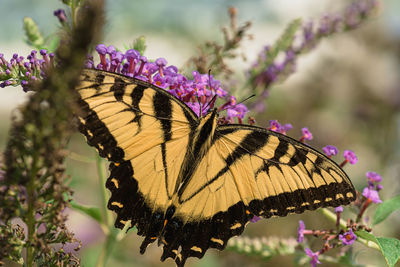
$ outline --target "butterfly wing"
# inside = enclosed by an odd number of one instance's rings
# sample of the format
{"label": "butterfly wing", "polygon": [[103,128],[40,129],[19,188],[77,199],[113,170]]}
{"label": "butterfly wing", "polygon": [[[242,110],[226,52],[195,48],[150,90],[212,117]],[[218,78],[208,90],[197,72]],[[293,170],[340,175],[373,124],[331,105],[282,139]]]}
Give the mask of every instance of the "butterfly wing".
{"label": "butterfly wing", "polygon": [[113,162],[110,166],[110,176],[105,184],[112,194],[108,205],[109,209],[117,211],[116,227],[122,228],[130,219],[132,226],[137,225],[138,233],[147,237],[153,242],[163,226],[160,221],[164,214],[171,197],[175,189],[176,180],[185,155],[190,138],[191,129],[197,124],[197,117],[188,107],[165,91],[142,81],[120,75],[97,70],[83,70],[81,82],[77,89],[80,95],[80,102],[83,112],[80,117],[80,130],[86,137],[89,144],[97,149],[100,155]]}
{"label": "butterfly wing", "polygon": [[355,193],[353,185],[347,176],[337,164],[319,152],[299,142],[284,135],[256,127],[241,125],[228,125],[218,127],[211,147],[208,152],[197,165],[190,180],[178,193],[179,201],[173,221],[182,227],[176,228],[168,224],[164,234],[165,242],[163,258],[171,257],[181,266],[185,261],[187,257],[202,257],[209,247],[224,249],[229,238],[242,233],[247,222],[255,216],[261,216],[267,218],[273,216],[285,216],[289,213],[300,213],[306,210],[312,210],[319,207],[336,206],[349,203],[355,199]]}

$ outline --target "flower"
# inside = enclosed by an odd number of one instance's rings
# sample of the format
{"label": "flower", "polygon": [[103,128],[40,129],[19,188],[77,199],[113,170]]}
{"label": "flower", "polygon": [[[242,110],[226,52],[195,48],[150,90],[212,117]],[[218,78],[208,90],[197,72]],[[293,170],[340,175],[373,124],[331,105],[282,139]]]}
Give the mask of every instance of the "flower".
{"label": "flower", "polygon": [[5,59],[3,54],[0,54],[0,82],[1,80],[0,87],[12,86],[21,85],[25,91],[29,91],[30,87],[36,80],[45,78],[46,74],[45,70],[54,65],[54,53],[49,53],[43,49],[39,52],[41,57],[37,57],[38,52],[34,50],[25,58],[17,54],[13,54],[12,58],[8,61]]}
{"label": "flower", "polygon": [[350,150],[344,150],[344,153],[343,154],[346,162],[349,162],[351,164],[356,164],[358,161],[358,159],[354,152]]}
{"label": "flower", "polygon": [[322,149],[325,154],[329,157],[336,155],[337,155],[338,151],[338,150],[335,146],[329,145],[326,146],[322,148]]}
{"label": "flower", "polygon": [[375,172],[367,172],[366,175],[369,181],[374,182],[372,183],[376,182],[380,182],[382,181],[382,177],[378,174]]}
{"label": "flower", "polygon": [[261,218],[257,216],[254,216],[250,221],[253,223],[255,223],[259,221],[260,219],[261,221]]}
{"label": "flower", "polygon": [[302,130],[302,136],[299,141],[304,143],[305,140],[312,140],[313,137],[312,134],[307,127],[303,127]]}
{"label": "flower", "polygon": [[146,81],[164,89],[187,104],[194,112],[200,116],[206,113],[209,109],[214,107],[215,97],[229,100],[218,108],[219,111],[227,109],[227,120],[233,122],[234,117],[238,119],[240,124],[248,111],[247,107],[241,103],[238,104],[235,98],[222,89],[220,81],[214,79],[212,75],[193,72],[193,81],[183,75],[178,73],[178,67],[168,64],[167,60],[163,58],[158,58],[153,62],[149,62],[149,60],[134,49],[129,49],[124,53],[117,51],[114,46],[107,46],[103,44],[98,44],[95,49],[99,55],[100,62],[97,66],[94,64],[93,57],[88,57],[85,66],[91,68],[100,69],[133,77]]}
{"label": "flower", "polygon": [[[218,107],[218,111],[227,110],[227,116],[226,122],[233,122],[236,117],[240,124],[248,111],[246,106],[242,103],[238,103],[234,97],[229,95],[221,86],[220,81],[214,79],[212,75],[193,72],[193,78],[192,80],[179,73],[177,67],[172,65],[167,65],[167,60],[163,58],[158,58],[154,62],[150,62],[136,50],[130,49],[125,52],[118,51],[113,45],[98,44],[95,49],[100,59],[98,64],[95,64],[93,56],[88,55],[85,63],[85,67],[103,70],[136,78],[153,84],[164,89],[185,103],[200,116],[207,113],[210,108],[213,108],[217,98],[224,100],[225,104]],[[54,54],[42,49],[39,54],[35,49],[25,58],[14,54],[8,62],[5,58],[3,54],[0,54],[0,87],[21,85],[25,91],[28,91],[33,83],[38,80],[45,78],[45,72],[50,66],[54,66]],[[64,10],[54,12],[63,15]]]}
{"label": "flower", "polygon": [[365,188],[364,189],[362,195],[366,198],[374,203],[381,203],[382,201],[379,197],[378,191],[370,188],[371,187],[367,187]]}
{"label": "flower", "polygon": [[320,264],[322,263],[318,260],[319,254],[319,252],[318,251],[314,253],[311,249],[307,248],[305,250],[306,255],[310,257],[311,258],[311,262],[310,262],[312,267],[316,267],[318,265],[316,264]]}
{"label": "flower", "polygon": [[300,139],[305,140],[311,140],[313,139],[313,135],[312,134],[307,127],[305,127],[301,129],[302,131],[302,138]]}
{"label": "flower", "polygon": [[270,125],[268,129],[269,130],[276,132],[283,133],[281,134],[286,134],[287,131],[292,129],[294,127],[289,123],[282,125],[276,120],[270,120],[269,123]]}
{"label": "flower", "polygon": [[344,212],[343,211],[343,207],[341,206],[339,206],[335,208],[335,212],[338,213]]}
{"label": "flower", "polygon": [[354,243],[354,242],[357,238],[357,236],[353,233],[352,229],[349,229],[349,231],[344,233],[343,235],[341,234],[339,235],[339,239],[341,240],[344,245],[350,245]]}
{"label": "flower", "polygon": [[298,232],[298,236],[297,240],[300,244],[301,243],[304,241],[304,235],[305,225],[303,221],[301,219],[299,222]]}
{"label": "flower", "polygon": [[64,10],[62,9],[58,9],[54,11],[53,14],[55,16],[59,19],[60,23],[65,23],[67,20],[66,14]]}
{"label": "flower", "polygon": [[279,131],[281,127],[280,123],[276,120],[270,120],[269,123],[270,125],[268,129],[275,132],[279,132]]}

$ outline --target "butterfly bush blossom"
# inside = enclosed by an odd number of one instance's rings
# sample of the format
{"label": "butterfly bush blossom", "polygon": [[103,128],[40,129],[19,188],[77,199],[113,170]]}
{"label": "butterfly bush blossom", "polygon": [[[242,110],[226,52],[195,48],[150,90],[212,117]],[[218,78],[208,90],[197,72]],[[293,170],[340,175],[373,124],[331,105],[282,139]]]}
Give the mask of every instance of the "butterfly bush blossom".
{"label": "butterfly bush blossom", "polygon": [[206,74],[201,74],[195,71],[192,72],[193,79],[189,79],[178,72],[178,67],[171,65],[167,65],[166,59],[162,58],[158,58],[153,62],[149,61],[137,51],[133,49],[128,50],[124,53],[116,50],[112,45],[107,47],[103,44],[96,45],[96,50],[100,58],[100,63],[95,65],[93,57],[89,56],[85,66],[88,68],[93,68],[122,74],[126,76],[136,78],[153,84],[164,89],[185,103],[199,116],[204,115],[209,109],[214,107],[215,101],[214,97],[222,99],[226,102],[218,108],[219,111],[223,110],[227,110],[226,122],[233,122],[236,117],[240,124],[242,120],[248,111],[247,107],[241,103],[237,103],[235,96],[228,96],[227,91],[222,88],[220,82],[214,79],[212,75]]}
{"label": "butterfly bush blossom", "polygon": [[[214,108],[215,102],[214,96],[225,101],[218,109],[218,111],[226,110],[226,116],[219,122],[226,123],[233,123],[236,118],[240,124],[248,111],[247,107],[243,104],[238,102],[234,96],[229,96],[226,90],[223,89],[220,82],[211,75],[203,74],[193,71],[193,79],[189,79],[178,72],[178,67],[171,65],[167,65],[167,61],[163,58],[158,58],[153,62],[149,61],[137,51],[133,49],[129,49],[124,53],[116,50],[114,46],[107,46],[103,44],[100,44],[95,47],[101,62],[95,65],[93,56],[89,55],[85,64],[85,68],[92,68],[117,73],[148,82],[164,89],[185,103],[199,116],[206,114],[210,108]],[[1,53],[0,56],[0,80],[4,81],[0,83],[0,87],[21,85],[25,91],[30,91],[34,82],[45,77],[45,70],[50,67],[54,67],[54,53],[49,53],[43,49],[38,53],[35,49],[25,58],[15,53],[8,62]]]}

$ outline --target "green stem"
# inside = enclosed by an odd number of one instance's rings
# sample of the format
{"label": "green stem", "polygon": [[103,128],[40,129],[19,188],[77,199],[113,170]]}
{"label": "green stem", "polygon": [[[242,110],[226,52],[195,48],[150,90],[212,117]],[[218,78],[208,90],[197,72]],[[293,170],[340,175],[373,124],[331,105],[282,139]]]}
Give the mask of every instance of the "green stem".
{"label": "green stem", "polygon": [[27,242],[26,253],[26,267],[33,267],[34,255],[34,249],[33,242],[35,231],[35,179],[37,175],[37,170],[36,166],[37,160],[37,156],[38,155],[34,154],[32,159],[31,170],[29,177],[29,181],[27,185],[28,205],[27,215],[26,220],[28,236]]}
{"label": "green stem", "polygon": [[110,219],[110,214],[107,209],[107,204],[108,202],[107,197],[108,197],[105,186],[106,180],[106,176],[103,159],[96,153],[96,165],[99,179],[99,183],[102,203],[101,202],[102,210],[102,215],[104,224],[108,227],[110,226],[111,218]]}
{"label": "green stem", "polygon": [[107,260],[113,249],[115,244],[116,244],[116,239],[117,235],[115,229],[110,229],[109,233],[106,237],[106,240],[101,251],[96,264],[96,267],[105,267],[106,265]]}
{"label": "green stem", "polygon": [[71,2],[71,7],[70,5],[71,11],[71,17],[72,25],[72,29],[75,29],[75,25],[76,13],[76,5],[75,0],[74,0],[72,1]]}
{"label": "green stem", "polygon": [[98,173],[101,196],[102,201],[101,206],[103,222],[104,227],[102,227],[104,232],[106,236],[106,240],[101,251],[99,256],[97,260],[96,267],[105,267],[108,258],[111,253],[114,246],[116,242],[117,235],[116,230],[112,228],[111,221],[111,215],[107,208],[108,196],[107,194],[105,185],[106,181],[106,176],[103,159],[98,155],[96,155],[96,165]]}

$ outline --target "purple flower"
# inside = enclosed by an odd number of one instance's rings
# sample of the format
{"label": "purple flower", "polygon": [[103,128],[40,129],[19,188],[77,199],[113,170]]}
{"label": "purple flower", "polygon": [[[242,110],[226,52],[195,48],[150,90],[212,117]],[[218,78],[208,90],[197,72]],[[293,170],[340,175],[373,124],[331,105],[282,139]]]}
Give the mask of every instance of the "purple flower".
{"label": "purple flower", "polygon": [[260,219],[261,221],[261,218],[257,216],[254,216],[250,221],[250,222],[255,223],[259,221]]}
{"label": "purple flower", "polygon": [[316,267],[318,265],[316,264],[320,264],[322,263],[318,260],[319,254],[319,252],[318,251],[314,253],[311,249],[307,248],[305,250],[306,255],[310,257],[311,258],[311,262],[310,262],[312,267]]}
{"label": "purple flower", "polygon": [[367,172],[366,175],[369,181],[374,182],[380,182],[382,181],[382,177],[378,174],[375,172]]}
{"label": "purple flower", "polygon": [[156,65],[162,67],[166,66],[167,64],[167,63],[166,59],[162,58],[159,58],[155,60]]}
{"label": "purple flower", "polygon": [[358,159],[353,151],[349,150],[344,150],[344,153],[343,153],[345,160],[351,164],[356,164],[358,161]]}
{"label": "purple flower", "polygon": [[234,117],[236,117],[240,119],[243,119],[245,115],[248,111],[246,106],[243,104],[241,103],[227,109],[227,116],[228,120],[230,120]]}
{"label": "purple flower", "polygon": [[341,240],[344,245],[350,245],[354,243],[354,242],[357,238],[357,236],[353,233],[352,229],[349,229],[349,231],[344,233],[343,235],[341,234],[339,235],[339,239]]}
{"label": "purple flower", "polygon": [[63,23],[67,21],[67,18],[64,10],[62,9],[58,9],[53,12],[54,16],[55,16],[59,19],[60,23]]}
{"label": "purple flower", "polygon": [[368,187],[367,187],[365,188],[364,189],[362,195],[366,198],[374,203],[382,203],[382,201],[379,197],[378,191],[375,190]]}
{"label": "purple flower", "polygon": [[305,128],[302,128],[302,136],[301,140],[303,141],[304,140],[311,140],[313,139],[313,135],[312,134],[307,127],[303,127]]}
{"label": "purple flower", "polygon": [[343,211],[343,207],[341,206],[339,206],[335,208],[335,212],[338,213],[344,212]]}
{"label": "purple flower", "polygon": [[269,121],[269,125],[270,125],[268,129],[275,132],[279,132],[281,128],[281,127],[280,123],[276,120],[271,120]]}
{"label": "purple flower", "polygon": [[338,150],[335,146],[329,145],[326,146],[322,148],[322,149],[325,154],[329,157],[336,155],[337,155],[338,151]]}
{"label": "purple flower", "polygon": [[300,244],[301,243],[304,241],[304,235],[305,225],[303,221],[301,219],[299,222],[298,232],[298,236],[297,240]]}

